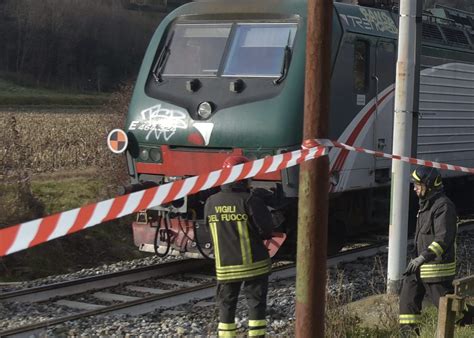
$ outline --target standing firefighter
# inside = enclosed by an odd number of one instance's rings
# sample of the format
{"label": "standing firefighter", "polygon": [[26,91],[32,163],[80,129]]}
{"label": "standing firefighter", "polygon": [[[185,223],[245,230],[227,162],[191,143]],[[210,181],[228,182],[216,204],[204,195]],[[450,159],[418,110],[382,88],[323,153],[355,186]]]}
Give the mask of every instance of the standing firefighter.
{"label": "standing firefighter", "polygon": [[439,171],[435,168],[420,166],[412,174],[412,179],[414,183],[414,189],[419,199],[419,208],[415,236],[415,258],[410,261],[406,269],[400,296],[400,314],[399,321],[403,333],[415,332],[419,334],[418,324],[421,316],[422,302],[426,292],[434,305],[438,307],[440,297],[453,292],[452,282],[456,273],[455,243],[457,228],[457,218],[454,204],[443,192],[442,180]]}
{"label": "standing firefighter", "polygon": [[[262,200],[249,192],[248,179],[222,186],[220,192],[209,197],[205,205],[205,216],[211,230],[214,246],[215,262],[218,285],[217,286],[217,302],[219,310],[219,324],[218,328],[219,336],[236,336],[235,315],[239,292],[242,285],[247,300],[249,311],[249,336],[265,336],[266,320],[266,301],[268,286],[268,276],[271,270],[271,263],[268,252],[263,243],[263,239],[270,239],[273,226],[271,214]],[[250,162],[247,158],[240,156],[230,156],[224,161],[223,168],[230,168],[235,165]]]}

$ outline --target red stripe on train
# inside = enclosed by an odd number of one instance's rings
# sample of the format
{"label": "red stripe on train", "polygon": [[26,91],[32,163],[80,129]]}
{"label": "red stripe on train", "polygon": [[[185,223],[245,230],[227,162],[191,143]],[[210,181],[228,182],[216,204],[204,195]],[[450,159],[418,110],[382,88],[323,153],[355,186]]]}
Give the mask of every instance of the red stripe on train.
{"label": "red stripe on train", "polygon": [[[213,152],[191,151],[172,150],[167,146],[161,146],[163,158],[163,163],[152,163],[136,162],[136,171],[141,174],[149,174],[171,176],[196,176],[206,174],[212,171],[221,169],[222,164],[227,157],[233,155],[243,155],[242,149],[235,149],[231,152]],[[257,175],[254,179],[260,180],[281,181],[281,176],[280,172],[273,172],[273,173]]]}
{"label": "red stripe on train", "polygon": [[[358,123],[348,138],[344,143],[348,145],[352,146],[358,137],[363,128],[366,124],[369,119],[376,110],[376,107],[380,105],[391,93],[393,93],[394,89],[392,89],[380,99],[369,109],[363,117]],[[349,150],[342,149],[338,155],[336,159],[332,168],[332,171],[339,171],[343,166],[348,156]]]}

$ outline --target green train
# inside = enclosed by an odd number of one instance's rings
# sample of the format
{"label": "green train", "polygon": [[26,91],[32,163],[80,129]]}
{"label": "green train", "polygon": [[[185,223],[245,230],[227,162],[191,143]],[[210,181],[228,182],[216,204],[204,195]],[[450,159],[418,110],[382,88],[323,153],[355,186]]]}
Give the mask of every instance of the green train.
{"label": "green train", "polygon": [[[130,191],[212,171],[220,168],[225,158],[233,154],[255,159],[299,149],[302,142],[305,50],[307,1],[270,0],[246,1],[193,1],[176,9],[160,23],[147,49],[135,87],[125,127],[129,140],[126,155],[131,182]],[[347,144],[390,153],[392,142],[395,70],[397,54],[398,22],[397,8],[386,4],[391,1],[358,1],[369,5],[355,5],[335,2],[333,8],[331,83],[330,138]],[[474,14],[439,6],[423,14],[417,158],[474,167]],[[333,148],[330,152],[330,201],[329,238],[331,251],[337,251],[349,235],[368,229],[375,224],[387,223],[391,161]],[[202,215],[203,204],[212,191],[206,191],[169,204],[140,212],[133,224],[135,244],[143,251],[199,257],[212,254],[212,243]],[[290,248],[294,245],[298,188],[298,167],[293,167],[282,171],[255,177],[252,187],[266,199],[275,217],[276,235],[271,244],[273,254],[284,241]],[[472,188],[472,177],[455,172],[445,172],[447,186]]]}

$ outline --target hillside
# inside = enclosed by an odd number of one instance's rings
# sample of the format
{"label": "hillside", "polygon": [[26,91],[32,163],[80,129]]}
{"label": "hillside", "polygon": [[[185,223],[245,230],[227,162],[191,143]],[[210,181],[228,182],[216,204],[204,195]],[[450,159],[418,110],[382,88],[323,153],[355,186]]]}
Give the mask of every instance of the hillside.
{"label": "hillside", "polygon": [[[166,13],[189,0],[119,0],[0,0],[0,44],[2,48],[0,55],[0,73],[7,73],[18,81],[37,86],[103,92],[114,91],[122,82],[132,80],[136,77],[144,52],[153,33]],[[424,0],[424,8],[430,8],[438,4],[445,5],[468,11],[474,11],[474,2],[470,0]],[[388,4],[397,4],[396,0],[363,0],[369,3],[375,1]],[[343,0],[343,2],[357,3],[357,0]]]}

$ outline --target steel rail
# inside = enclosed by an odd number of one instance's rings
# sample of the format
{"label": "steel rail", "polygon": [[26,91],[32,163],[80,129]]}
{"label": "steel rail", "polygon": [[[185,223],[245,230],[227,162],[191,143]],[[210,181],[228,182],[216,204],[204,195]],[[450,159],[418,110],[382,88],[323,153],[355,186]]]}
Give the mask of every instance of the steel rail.
{"label": "steel rail", "polygon": [[[216,282],[212,281],[197,286],[175,290],[162,294],[146,297],[136,300],[105,307],[59,318],[49,320],[24,326],[6,330],[0,332],[0,337],[29,337],[33,336],[44,335],[47,328],[56,325],[71,321],[93,316],[120,314],[138,315],[153,311],[158,308],[164,308],[171,307],[187,303],[192,299],[197,300],[203,300],[214,296],[215,290]],[[328,266],[334,266],[341,262],[348,262],[356,259],[362,255],[367,256],[372,255],[380,251],[382,247],[386,247],[386,243],[379,245],[374,245],[348,250],[332,256],[328,259]],[[275,281],[292,278],[296,277],[296,264],[292,263],[284,266],[273,268],[270,277],[270,281]],[[370,253],[364,254],[369,249]]]}
{"label": "steel rail", "polygon": [[187,259],[153,265],[134,269],[95,276],[81,278],[74,280],[56,283],[25,289],[12,291],[0,294],[0,302],[10,301],[29,302],[36,302],[43,301],[60,296],[68,296],[96,289],[103,289],[109,287],[118,285],[122,283],[142,280],[153,277],[168,275],[174,273],[186,272],[203,268],[207,266],[211,266],[210,262],[205,260]]}
{"label": "steel rail", "polygon": [[[187,303],[192,299],[197,300],[203,300],[214,296],[215,290],[216,282],[212,281],[197,286],[175,290],[163,294],[146,297],[141,299],[117,304],[103,308],[41,322],[6,330],[0,332],[0,337],[28,337],[42,335],[48,327],[92,316],[119,314],[126,314],[137,315],[147,313],[159,308],[171,307]],[[329,257],[327,261],[327,266],[331,267],[343,262],[347,263],[355,260],[361,257],[367,257],[387,251],[387,241],[384,242],[348,250]],[[270,278],[271,282],[279,280],[292,278],[296,276],[296,264],[292,263],[281,267],[273,268]],[[460,225],[459,232],[470,231],[474,230],[474,223],[469,222]],[[195,265],[197,260],[189,260],[194,262]]]}

